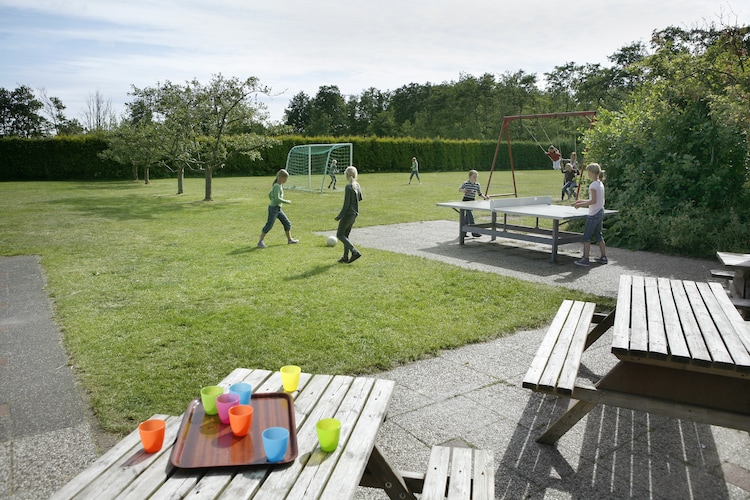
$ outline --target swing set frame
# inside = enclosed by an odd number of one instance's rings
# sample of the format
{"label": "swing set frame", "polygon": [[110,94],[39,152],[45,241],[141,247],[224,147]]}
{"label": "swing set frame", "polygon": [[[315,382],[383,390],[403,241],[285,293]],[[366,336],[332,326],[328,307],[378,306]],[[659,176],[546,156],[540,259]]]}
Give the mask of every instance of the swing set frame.
{"label": "swing set frame", "polygon": [[[511,196],[518,197],[515,175],[515,171],[509,125],[514,121],[520,120],[539,119],[546,119],[566,117],[574,117],[581,116],[586,117],[589,122],[589,129],[592,129],[595,121],[596,111],[577,111],[571,112],[538,114],[507,116],[504,117],[488,179],[487,186],[485,193],[490,197]],[[504,135],[507,139],[507,143],[511,172],[513,183],[513,192],[491,195],[489,193],[492,176],[496,166],[499,151],[503,140]],[[580,170],[582,175],[583,169]]]}

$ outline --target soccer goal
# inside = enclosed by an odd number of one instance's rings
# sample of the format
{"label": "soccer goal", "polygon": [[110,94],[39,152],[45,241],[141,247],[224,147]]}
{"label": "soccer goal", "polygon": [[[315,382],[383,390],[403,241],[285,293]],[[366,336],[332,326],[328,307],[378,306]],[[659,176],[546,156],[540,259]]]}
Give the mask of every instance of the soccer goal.
{"label": "soccer goal", "polygon": [[353,148],[352,143],[336,143],[334,144],[315,144],[297,145],[291,148],[287,156],[286,169],[290,175],[285,187],[294,189],[318,192],[323,192],[331,172],[343,174],[345,168],[353,163]]}

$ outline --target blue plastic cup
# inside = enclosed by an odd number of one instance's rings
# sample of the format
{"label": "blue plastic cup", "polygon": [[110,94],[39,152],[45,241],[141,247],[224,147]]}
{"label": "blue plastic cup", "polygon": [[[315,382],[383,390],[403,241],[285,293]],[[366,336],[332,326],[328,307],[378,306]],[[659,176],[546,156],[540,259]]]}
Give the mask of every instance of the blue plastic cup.
{"label": "blue plastic cup", "polygon": [[263,447],[267,458],[267,461],[272,463],[279,462],[283,459],[286,454],[289,438],[289,430],[282,427],[271,427],[264,430],[262,434]]}
{"label": "blue plastic cup", "polygon": [[239,404],[245,405],[249,405],[252,393],[252,387],[250,384],[243,382],[232,384],[229,388],[229,392],[236,394],[241,398]]}

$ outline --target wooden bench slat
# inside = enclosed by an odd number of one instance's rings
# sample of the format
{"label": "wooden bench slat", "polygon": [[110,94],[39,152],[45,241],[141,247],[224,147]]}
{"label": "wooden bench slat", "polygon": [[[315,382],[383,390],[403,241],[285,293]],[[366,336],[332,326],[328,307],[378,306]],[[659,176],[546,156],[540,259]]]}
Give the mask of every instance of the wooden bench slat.
{"label": "wooden bench slat", "polygon": [[431,450],[428,466],[421,498],[425,500],[441,500],[445,498],[445,494],[447,487],[450,462],[451,449],[447,447],[434,446]]}
{"label": "wooden bench slat", "polygon": [[[539,382],[539,389],[547,391],[555,391],[561,388],[559,383],[567,357],[570,352],[571,344],[584,304],[583,302],[575,301],[573,305],[548,360],[547,366]],[[565,390],[564,385],[561,389]]]}
{"label": "wooden bench slat", "polygon": [[586,302],[584,304],[576,326],[574,333],[556,388],[557,392],[572,394],[587,338],[596,305],[594,303]]}
{"label": "wooden bench slat", "polygon": [[646,304],[648,309],[648,318],[647,322],[648,334],[647,339],[648,343],[649,357],[661,359],[666,359],[669,353],[661,306],[661,301],[657,279],[650,277],[645,279]]}
{"label": "wooden bench slat", "polygon": [[718,269],[711,269],[710,272],[711,277],[721,279],[730,280],[734,278],[734,272],[730,270]]}
{"label": "wooden bench slat", "polygon": [[682,312],[680,316],[682,327],[688,348],[690,351],[690,363],[699,366],[710,366],[712,362],[711,358],[702,336],[686,292],[682,282],[674,279],[671,283],[673,296],[676,308]]}
{"label": "wooden bench slat", "polygon": [[561,331],[570,310],[573,304],[572,300],[564,300],[555,316],[532,361],[530,367],[525,376],[522,386],[533,390],[538,390],[539,381],[543,374],[552,351],[557,341],[557,337],[551,333]]}
{"label": "wooden bench slat", "polygon": [[632,282],[631,303],[631,317],[629,351],[631,355],[646,357],[648,351],[648,337],[647,339],[648,324],[645,305],[646,303],[645,282],[643,276],[633,276]]}
{"label": "wooden bench slat", "polygon": [[428,466],[421,492],[420,499],[427,500],[490,500],[495,499],[494,458],[493,451],[467,448],[440,446],[434,446],[431,450]]}

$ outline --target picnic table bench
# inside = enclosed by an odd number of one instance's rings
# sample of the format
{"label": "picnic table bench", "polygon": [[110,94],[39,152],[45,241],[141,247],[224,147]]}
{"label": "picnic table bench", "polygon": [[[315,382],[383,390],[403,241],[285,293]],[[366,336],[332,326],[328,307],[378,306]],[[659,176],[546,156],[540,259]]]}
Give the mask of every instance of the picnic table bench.
{"label": "picnic table bench", "polygon": [[[750,431],[750,337],[750,328],[734,307],[720,284],[623,275],[620,280],[616,310],[587,333],[594,304],[564,300],[523,380],[523,386],[532,390],[572,398],[573,402],[567,411],[538,438],[538,442],[553,444],[599,403],[737,429]],[[611,351],[620,361],[593,386],[576,380],[583,351],[610,327],[614,330]]]}

